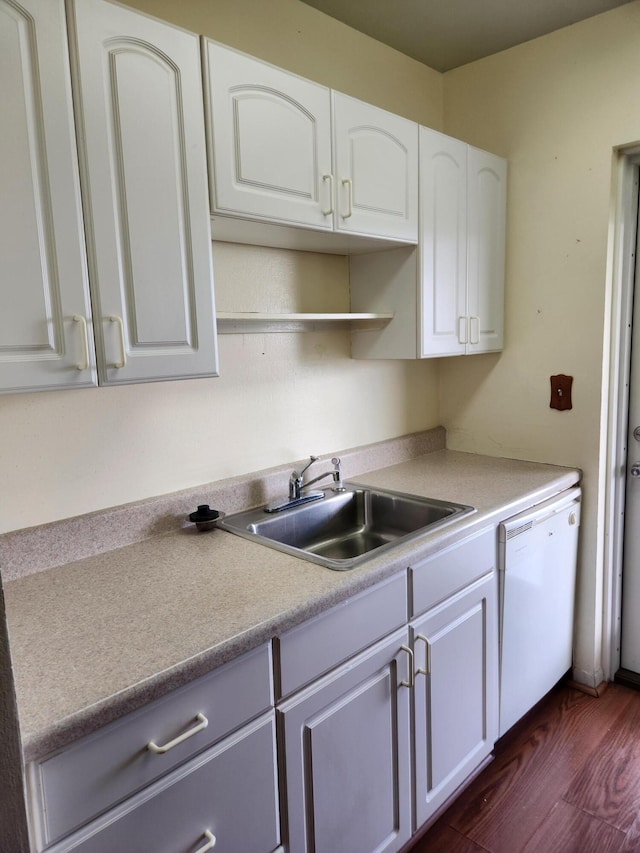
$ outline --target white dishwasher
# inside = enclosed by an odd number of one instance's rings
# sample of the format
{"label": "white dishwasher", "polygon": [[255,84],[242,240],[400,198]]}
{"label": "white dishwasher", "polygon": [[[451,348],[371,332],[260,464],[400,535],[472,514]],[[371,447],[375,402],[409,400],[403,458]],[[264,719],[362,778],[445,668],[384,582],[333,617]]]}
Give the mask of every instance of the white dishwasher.
{"label": "white dishwasher", "polygon": [[575,487],[508,520],[499,525],[499,626],[500,648],[500,736],[510,729],[526,712],[536,704],[571,667],[572,657],[575,587],[581,490]]}

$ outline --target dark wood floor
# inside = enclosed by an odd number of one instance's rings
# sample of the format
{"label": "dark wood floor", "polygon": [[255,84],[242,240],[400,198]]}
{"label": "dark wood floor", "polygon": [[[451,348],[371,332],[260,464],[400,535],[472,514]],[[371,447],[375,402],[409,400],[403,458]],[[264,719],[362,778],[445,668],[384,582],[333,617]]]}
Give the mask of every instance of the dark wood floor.
{"label": "dark wood floor", "polygon": [[557,688],[497,744],[494,760],[427,833],[411,849],[411,853],[521,853],[638,853],[640,849],[640,692],[612,683],[600,698],[592,698],[567,686]]}

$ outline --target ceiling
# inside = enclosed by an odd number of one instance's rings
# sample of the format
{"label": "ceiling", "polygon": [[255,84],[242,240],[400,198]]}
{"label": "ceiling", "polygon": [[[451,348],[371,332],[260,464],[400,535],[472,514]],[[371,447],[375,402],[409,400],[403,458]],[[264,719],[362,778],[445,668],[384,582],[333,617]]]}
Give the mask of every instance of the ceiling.
{"label": "ceiling", "polygon": [[307,4],[367,35],[372,37],[439,71],[446,71],[487,56],[622,5],[631,0],[302,0]]}

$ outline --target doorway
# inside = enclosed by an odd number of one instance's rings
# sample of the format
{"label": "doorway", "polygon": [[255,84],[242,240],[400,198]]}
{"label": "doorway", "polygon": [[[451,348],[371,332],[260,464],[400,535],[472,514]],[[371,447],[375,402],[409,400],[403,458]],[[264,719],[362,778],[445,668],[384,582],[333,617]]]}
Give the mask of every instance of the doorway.
{"label": "doorway", "polygon": [[634,683],[640,686],[640,607],[640,520],[640,266],[638,262],[640,239],[637,226],[638,219],[636,214],[636,241],[631,329],[631,338],[629,362],[628,405],[627,431],[625,441],[627,451],[624,471],[625,491],[622,555],[620,666],[616,673],[616,680]]}
{"label": "doorway", "polygon": [[[609,370],[602,383],[608,404],[606,426],[603,437],[606,447],[604,471],[605,501],[603,515],[598,517],[603,523],[604,606],[603,610],[602,657],[605,679],[626,681],[640,687],[640,633],[635,634],[633,622],[640,622],[640,547],[633,549],[633,539],[639,537],[638,530],[634,531],[630,521],[625,531],[625,519],[638,518],[635,514],[640,508],[640,477],[628,476],[634,463],[640,460],[640,442],[633,436],[634,428],[640,424],[640,265],[637,261],[640,238],[638,223],[640,162],[640,146],[614,151],[613,210],[610,237],[607,301],[607,328],[605,346],[609,361]],[[631,402],[632,338],[635,324],[634,383],[639,390]],[[623,637],[623,603],[626,615],[624,633],[624,666],[622,649]],[[625,532],[629,534],[630,553],[625,554]],[[633,323],[634,300],[638,319]],[[631,504],[626,507],[627,496]]]}

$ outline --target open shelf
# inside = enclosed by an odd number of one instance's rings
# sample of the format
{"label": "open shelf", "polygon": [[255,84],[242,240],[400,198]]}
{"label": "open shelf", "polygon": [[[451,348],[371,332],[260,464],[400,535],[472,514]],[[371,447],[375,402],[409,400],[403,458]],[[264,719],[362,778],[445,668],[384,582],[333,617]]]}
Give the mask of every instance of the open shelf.
{"label": "open shelf", "polygon": [[236,313],[218,312],[216,316],[218,334],[231,334],[320,331],[347,325],[351,328],[363,330],[381,328],[393,318],[393,313],[378,314],[374,313],[268,313],[240,312]]}

